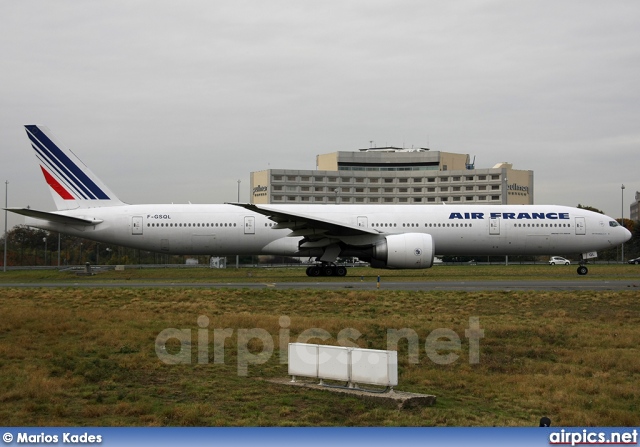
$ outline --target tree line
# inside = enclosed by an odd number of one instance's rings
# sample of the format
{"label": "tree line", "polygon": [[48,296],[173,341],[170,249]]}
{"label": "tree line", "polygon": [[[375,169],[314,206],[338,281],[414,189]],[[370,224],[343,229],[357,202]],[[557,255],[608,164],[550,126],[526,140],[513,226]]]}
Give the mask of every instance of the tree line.
{"label": "tree line", "polygon": [[[182,256],[162,254],[99,242],[67,235],[19,225],[7,232],[7,266],[58,266],[83,265],[87,262],[94,265],[151,264],[184,264],[186,257]],[[0,245],[4,251],[4,236]],[[1,266],[4,259],[0,259]]]}
{"label": "tree line", "polygon": [[[210,256],[180,255],[165,254],[95,241],[30,227],[23,225],[18,225],[7,232],[7,266],[74,266],[83,265],[88,262],[93,265],[135,265],[158,264],[185,264],[187,259],[197,259],[199,265],[208,265]],[[266,256],[239,256],[239,264],[291,264],[300,262],[297,258]],[[227,266],[235,265],[236,259],[234,255],[226,258]],[[0,239],[0,253],[4,252],[4,234]],[[3,266],[3,255],[0,254],[0,266]]]}

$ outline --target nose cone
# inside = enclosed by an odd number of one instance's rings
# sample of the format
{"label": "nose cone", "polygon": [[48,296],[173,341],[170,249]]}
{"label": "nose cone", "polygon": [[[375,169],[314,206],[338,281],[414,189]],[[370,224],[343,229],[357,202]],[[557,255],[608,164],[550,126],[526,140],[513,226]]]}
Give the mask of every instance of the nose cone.
{"label": "nose cone", "polygon": [[627,229],[623,227],[622,229],[624,230],[623,235],[623,239],[622,241],[623,243],[631,239],[632,235],[632,233]]}

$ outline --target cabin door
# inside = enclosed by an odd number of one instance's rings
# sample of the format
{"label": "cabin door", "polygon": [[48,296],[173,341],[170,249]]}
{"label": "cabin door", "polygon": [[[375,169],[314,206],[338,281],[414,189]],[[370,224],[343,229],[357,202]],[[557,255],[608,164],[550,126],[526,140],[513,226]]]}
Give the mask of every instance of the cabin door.
{"label": "cabin door", "polygon": [[244,219],[244,234],[255,234],[255,217],[253,216],[246,216]]}
{"label": "cabin door", "polygon": [[143,235],[143,217],[141,216],[133,216],[132,219],[132,235]]}
{"label": "cabin door", "polygon": [[500,235],[500,218],[491,218],[490,221],[490,225],[489,234],[492,235]]}
{"label": "cabin door", "polygon": [[575,220],[575,227],[576,235],[586,235],[586,225],[585,218],[583,217],[576,217]]}

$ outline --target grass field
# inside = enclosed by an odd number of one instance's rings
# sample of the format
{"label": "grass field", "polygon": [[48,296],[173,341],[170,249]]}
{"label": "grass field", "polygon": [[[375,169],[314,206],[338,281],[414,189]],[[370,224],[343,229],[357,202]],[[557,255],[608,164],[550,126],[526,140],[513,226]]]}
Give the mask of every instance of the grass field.
{"label": "grass field", "polygon": [[[181,426],[533,426],[545,414],[557,425],[637,426],[640,409],[640,292],[438,292],[283,290],[274,289],[138,288],[64,288],[0,288],[0,419],[6,425]],[[410,358],[407,343],[399,344],[399,390],[437,395],[435,407],[401,411],[333,393],[275,385],[261,379],[286,377],[287,365],[280,362],[280,340],[295,341],[302,332],[313,328],[325,329],[333,337],[321,343],[335,344],[338,332],[349,328],[358,346],[386,350],[388,329],[410,328],[419,335],[420,347],[417,364]],[[509,278],[575,278],[575,268],[540,266],[481,267],[438,267],[412,277],[385,271],[409,279],[502,278],[507,269]],[[167,327],[192,330],[191,363],[176,365],[162,363],[155,351],[156,336]],[[248,364],[247,375],[239,375],[239,332],[258,327],[272,335],[274,352],[260,364]],[[454,330],[462,341],[457,360],[445,365],[434,363],[425,352],[426,335],[439,328]],[[233,273],[196,269],[189,275],[183,270],[109,272],[79,281],[103,280],[119,273],[133,278],[212,281],[212,275],[227,278]],[[6,272],[0,282],[70,281],[71,275],[56,272]],[[485,336],[480,340],[480,363],[469,364],[469,340],[464,336],[471,317],[478,317]],[[593,266],[589,276],[594,279],[638,277],[638,266]],[[250,275],[242,271],[236,273],[244,280],[266,281],[264,269]],[[273,282],[300,275],[274,269],[268,279]],[[223,349],[214,347],[214,335],[226,328],[228,335]],[[246,346],[256,359],[265,346],[255,338]],[[168,343],[168,352],[177,354],[179,347]],[[377,271],[365,270],[370,281]],[[198,347],[207,357],[198,357]]]}
{"label": "grass field", "polygon": [[640,267],[635,265],[621,264],[601,264],[589,265],[589,274],[581,277],[576,274],[577,265],[565,266],[550,266],[546,264],[528,265],[499,265],[448,265],[436,266],[430,269],[408,270],[391,270],[362,267],[349,268],[347,277],[324,277],[308,278],[301,267],[283,268],[229,268],[225,269],[195,268],[137,268],[128,266],[125,271],[105,270],[98,270],[95,276],[77,276],[75,271],[41,270],[10,270],[0,274],[0,283],[75,282],[144,281],[201,282],[248,282],[263,283],[300,281],[327,282],[346,282],[362,280],[375,281],[378,275],[384,280],[402,281],[479,280],[521,279],[534,280],[553,280],[581,279],[585,281],[596,280],[614,280],[636,278],[640,279]]}

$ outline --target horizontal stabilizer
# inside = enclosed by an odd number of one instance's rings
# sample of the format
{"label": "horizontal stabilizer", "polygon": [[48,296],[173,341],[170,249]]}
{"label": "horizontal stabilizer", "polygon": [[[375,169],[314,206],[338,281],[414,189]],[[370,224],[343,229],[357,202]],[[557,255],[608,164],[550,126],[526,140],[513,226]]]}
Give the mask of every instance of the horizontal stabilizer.
{"label": "horizontal stabilizer", "polygon": [[69,216],[48,212],[35,210],[27,208],[6,208],[7,211],[26,216],[47,221],[69,225],[76,225],[87,226],[96,225],[104,221],[98,219],[88,219]]}

